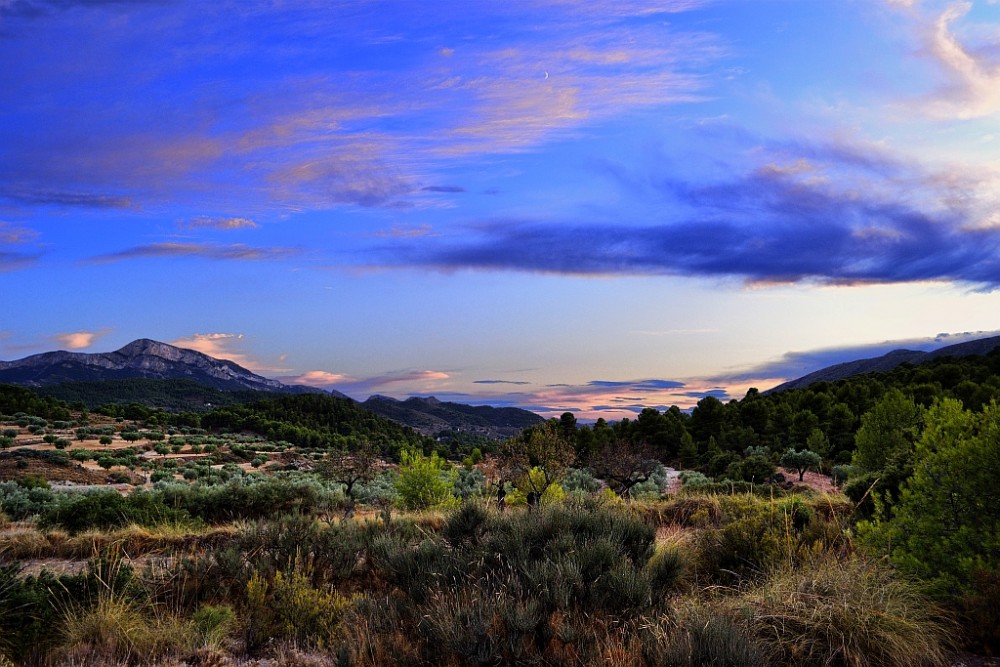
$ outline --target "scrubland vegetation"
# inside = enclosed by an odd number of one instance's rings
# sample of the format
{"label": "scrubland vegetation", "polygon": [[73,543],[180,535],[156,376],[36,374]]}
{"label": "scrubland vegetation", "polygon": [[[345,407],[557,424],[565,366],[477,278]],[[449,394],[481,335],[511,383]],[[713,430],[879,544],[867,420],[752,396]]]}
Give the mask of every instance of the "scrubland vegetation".
{"label": "scrubland vegetation", "polygon": [[55,665],[153,664],[416,665],[795,665],[892,666],[952,664],[957,650],[989,655],[1000,648],[1000,411],[994,400],[1000,357],[992,355],[764,396],[753,391],[740,401],[703,400],[693,412],[645,410],[636,420],[581,426],[568,413],[500,443],[426,438],[330,398],[315,395],[228,406],[201,415],[150,410],[136,404],[88,411],[8,387],[0,395],[0,575],[0,664]]}

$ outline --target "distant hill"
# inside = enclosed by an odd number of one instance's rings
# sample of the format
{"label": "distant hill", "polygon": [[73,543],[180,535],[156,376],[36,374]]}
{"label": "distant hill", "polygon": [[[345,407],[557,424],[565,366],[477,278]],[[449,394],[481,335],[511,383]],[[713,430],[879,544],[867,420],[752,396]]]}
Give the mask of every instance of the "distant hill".
{"label": "distant hill", "polygon": [[300,386],[291,386],[256,374],[231,361],[216,359],[202,353],[147,339],[138,339],[114,352],[102,353],[78,353],[63,351],[49,352],[30,356],[16,361],[0,362],[0,383],[34,387],[43,387],[65,383],[117,381],[141,378],[159,380],[186,379],[220,391],[238,391],[249,390],[288,393],[315,392],[319,390]]}
{"label": "distant hill", "polygon": [[432,397],[428,398],[413,397],[402,401],[385,396],[375,395],[359,405],[379,415],[408,426],[426,435],[432,435],[449,429],[474,433],[493,438],[509,437],[520,433],[524,428],[545,421],[542,417],[532,412],[518,408],[499,408],[488,406],[476,406],[440,401]]}
{"label": "distant hill", "polygon": [[944,357],[962,357],[987,354],[1000,346],[1000,336],[996,336],[947,346],[928,352],[908,350],[896,350],[879,357],[852,361],[827,367],[772,388],[764,393],[772,393],[792,389],[801,389],[818,382],[831,382],[863,374],[889,371],[905,363],[916,365]]}

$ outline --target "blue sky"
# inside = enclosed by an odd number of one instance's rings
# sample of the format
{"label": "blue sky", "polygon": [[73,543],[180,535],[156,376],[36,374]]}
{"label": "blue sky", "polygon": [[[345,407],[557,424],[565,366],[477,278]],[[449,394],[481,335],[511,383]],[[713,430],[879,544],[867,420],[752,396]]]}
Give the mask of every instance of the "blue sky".
{"label": "blue sky", "polygon": [[616,1],[177,2],[170,0],[0,0],[0,359],[49,350],[109,351],[142,336],[233,359],[264,375],[337,389],[356,397],[418,395],[615,419],[649,406],[691,405],[702,396],[738,397],[835,362],[904,347],[924,349],[1000,331],[1000,4],[991,0]]}

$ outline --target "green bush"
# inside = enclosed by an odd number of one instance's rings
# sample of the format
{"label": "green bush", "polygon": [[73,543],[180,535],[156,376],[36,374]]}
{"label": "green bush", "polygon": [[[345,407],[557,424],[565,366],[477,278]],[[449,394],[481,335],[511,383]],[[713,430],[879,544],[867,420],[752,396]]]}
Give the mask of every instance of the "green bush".
{"label": "green bush", "polygon": [[461,507],[449,516],[442,529],[442,535],[449,544],[456,546],[466,544],[477,545],[485,531],[488,519],[488,512],[481,504],[470,502],[464,502]]}
{"label": "green bush", "polygon": [[430,537],[414,542],[393,533],[388,533],[375,537],[368,552],[373,570],[391,584],[397,587],[415,602],[422,603],[426,600],[430,590],[437,586],[451,584],[458,571],[456,562],[443,541]]}

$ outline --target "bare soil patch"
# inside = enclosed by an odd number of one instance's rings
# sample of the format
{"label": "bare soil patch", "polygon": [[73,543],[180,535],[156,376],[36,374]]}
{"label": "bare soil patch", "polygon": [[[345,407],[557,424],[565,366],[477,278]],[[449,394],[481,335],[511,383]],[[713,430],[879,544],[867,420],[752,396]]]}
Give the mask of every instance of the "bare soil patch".
{"label": "bare soil patch", "polygon": [[49,461],[25,458],[19,459],[0,459],[0,480],[17,480],[29,475],[39,476],[51,482],[72,482],[77,484],[100,485],[107,483],[107,472],[102,469],[93,470],[86,468],[76,461],[71,461],[64,465],[60,465]]}

